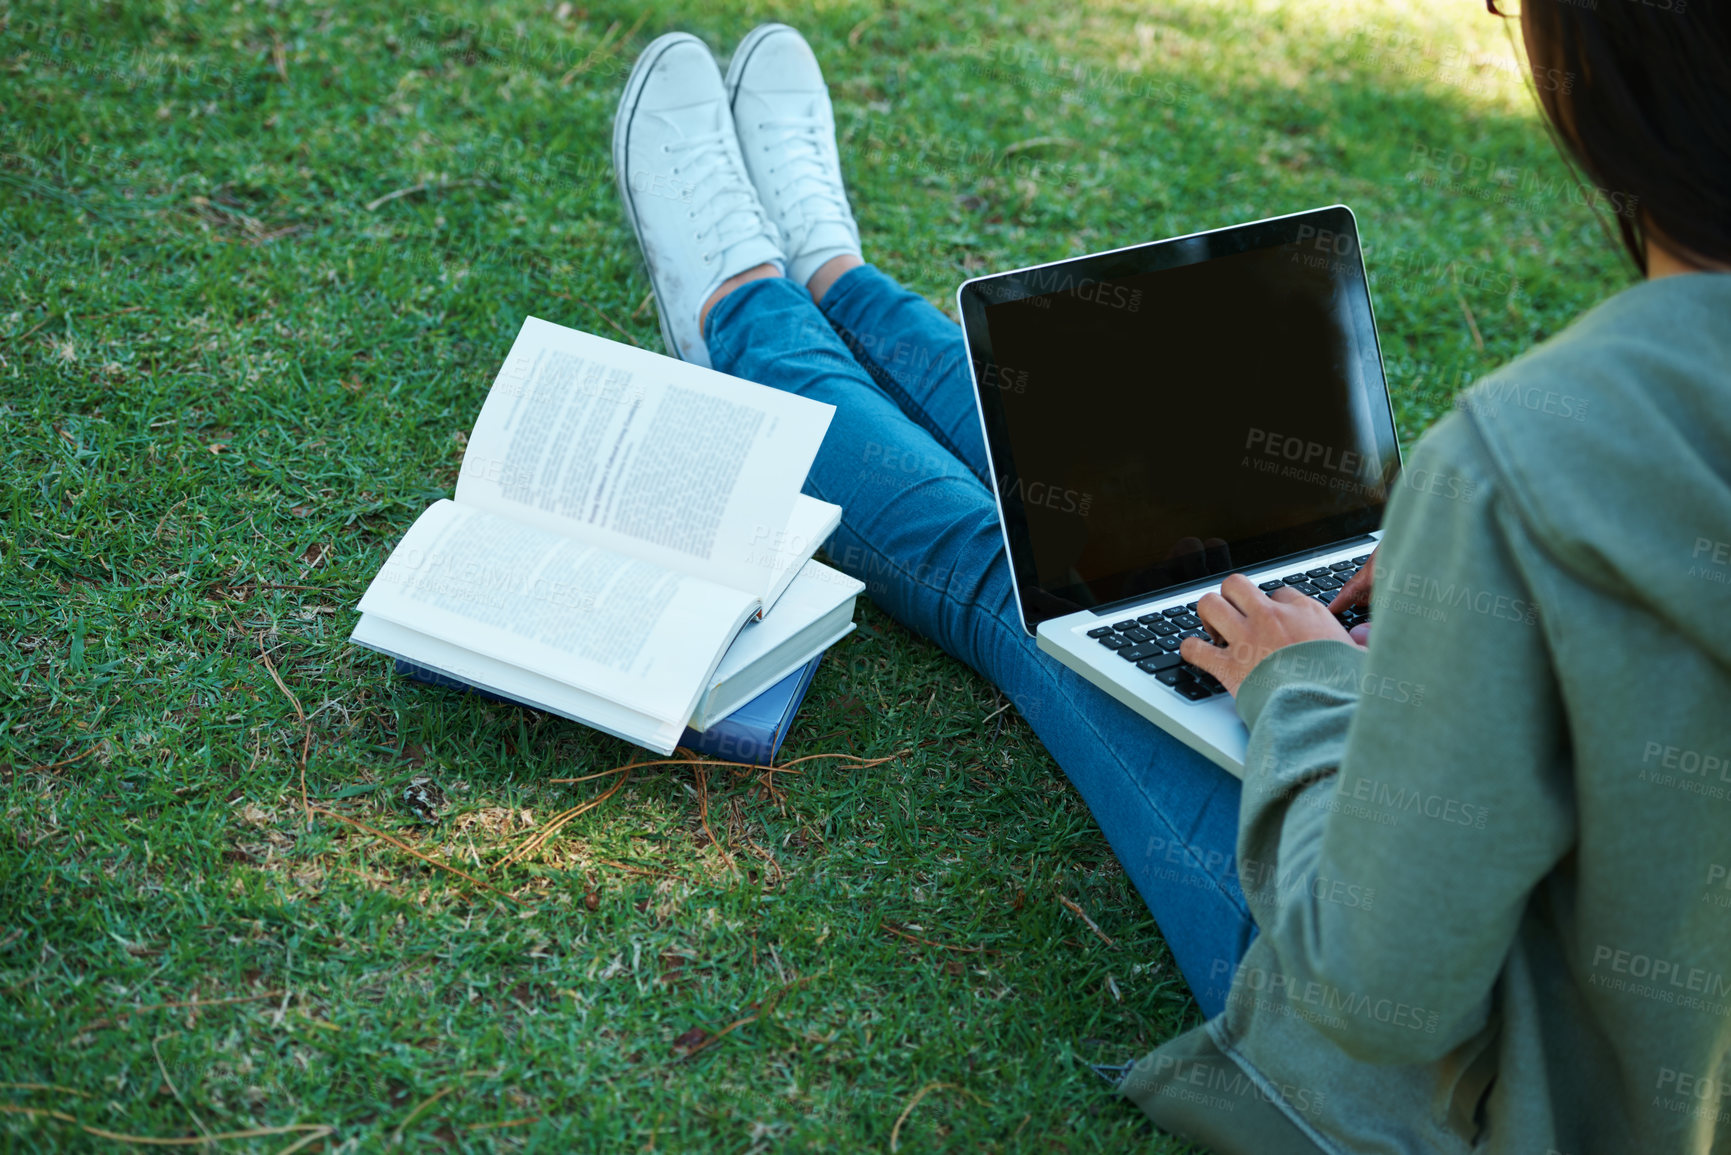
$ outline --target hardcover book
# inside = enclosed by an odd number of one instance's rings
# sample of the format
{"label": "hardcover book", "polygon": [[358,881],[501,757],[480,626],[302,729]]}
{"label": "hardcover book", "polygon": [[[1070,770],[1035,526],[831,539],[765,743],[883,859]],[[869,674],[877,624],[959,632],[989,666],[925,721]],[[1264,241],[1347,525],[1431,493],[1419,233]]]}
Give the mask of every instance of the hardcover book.
{"label": "hardcover book", "polygon": [[[771,766],[787,735],[822,658],[820,653],[703,731],[687,728],[677,745],[724,761],[732,761]],[[504,702],[513,701],[430,669],[399,660],[396,664],[397,674],[425,683],[478,694]]]}

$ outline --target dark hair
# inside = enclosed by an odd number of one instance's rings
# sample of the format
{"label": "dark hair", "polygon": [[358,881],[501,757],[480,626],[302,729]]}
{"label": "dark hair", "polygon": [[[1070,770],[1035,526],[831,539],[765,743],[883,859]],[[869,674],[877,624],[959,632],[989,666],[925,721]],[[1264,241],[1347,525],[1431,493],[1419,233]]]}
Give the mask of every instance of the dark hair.
{"label": "dark hair", "polygon": [[1647,233],[1682,257],[1731,265],[1731,7],[1722,0],[1524,0],[1521,13],[1522,32],[1535,75],[1560,78],[1560,83],[1536,85],[1540,102],[1561,141],[1591,180],[1633,207],[1616,218],[1624,245],[1645,273]]}

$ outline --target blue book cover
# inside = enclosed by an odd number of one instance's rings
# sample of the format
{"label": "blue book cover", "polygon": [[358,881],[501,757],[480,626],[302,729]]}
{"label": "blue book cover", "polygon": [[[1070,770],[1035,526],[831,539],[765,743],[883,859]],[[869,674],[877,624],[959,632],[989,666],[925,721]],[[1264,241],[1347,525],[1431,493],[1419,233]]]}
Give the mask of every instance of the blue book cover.
{"label": "blue book cover", "polygon": [[[686,729],[678,744],[697,753],[723,760],[770,766],[787,734],[823,656],[821,652],[705,731]],[[509,698],[479,688],[435,670],[397,659],[395,666],[397,674],[424,683],[472,693],[509,704],[524,705]]]}

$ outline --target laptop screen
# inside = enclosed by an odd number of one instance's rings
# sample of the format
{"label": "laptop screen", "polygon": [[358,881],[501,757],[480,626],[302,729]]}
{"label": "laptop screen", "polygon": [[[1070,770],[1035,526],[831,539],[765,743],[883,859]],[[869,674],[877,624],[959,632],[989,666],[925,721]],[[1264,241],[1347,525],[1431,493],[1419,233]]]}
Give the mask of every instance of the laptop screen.
{"label": "laptop screen", "polygon": [[1356,233],[1349,211],[1337,208],[1061,263],[970,284],[989,288],[964,300],[983,416],[1028,626],[1055,615],[1136,598],[1359,536],[1377,528],[1399,458]]}

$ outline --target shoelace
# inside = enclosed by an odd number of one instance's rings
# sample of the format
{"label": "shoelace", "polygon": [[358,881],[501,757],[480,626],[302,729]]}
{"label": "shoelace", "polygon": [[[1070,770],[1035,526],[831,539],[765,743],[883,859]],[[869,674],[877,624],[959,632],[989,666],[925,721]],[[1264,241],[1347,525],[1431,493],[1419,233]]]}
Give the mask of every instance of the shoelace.
{"label": "shoelace", "polygon": [[796,227],[799,235],[788,239],[790,252],[801,249],[812,228],[825,221],[841,224],[853,230],[843,187],[835,177],[823,143],[834,131],[826,119],[816,117],[785,117],[758,122],[759,130],[779,130],[779,135],[765,142],[765,148],[776,149],[797,143],[806,147],[793,150],[788,158],[768,171],[782,178],[775,190],[776,199],[803,182],[811,185],[784,207],[799,208]]}
{"label": "shoelace", "polygon": [[[706,265],[735,245],[766,233],[775,237],[774,225],[767,217],[751,183],[728,146],[734,136],[730,127],[712,132],[692,135],[663,146],[664,152],[685,157],[673,171],[675,175],[684,174],[691,187],[701,193],[715,191],[701,203],[706,220],[695,236],[700,244],[706,236],[714,235],[717,244],[712,250],[699,254]],[[688,215],[694,222],[700,218],[695,208]]]}

